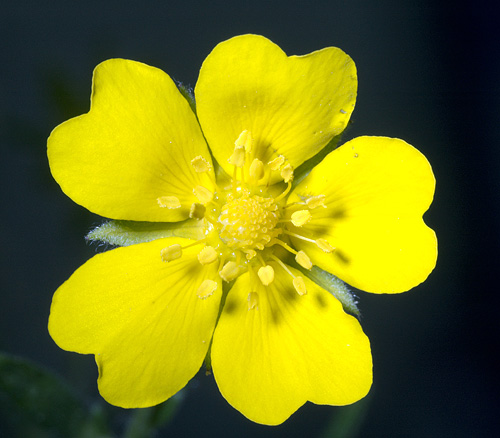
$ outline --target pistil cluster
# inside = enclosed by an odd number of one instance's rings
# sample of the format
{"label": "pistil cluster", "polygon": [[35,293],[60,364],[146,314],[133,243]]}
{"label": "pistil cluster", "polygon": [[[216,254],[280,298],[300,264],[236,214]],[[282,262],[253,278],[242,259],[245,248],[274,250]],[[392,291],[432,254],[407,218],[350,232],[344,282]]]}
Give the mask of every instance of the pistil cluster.
{"label": "pistil cluster", "polygon": [[[257,277],[265,287],[273,283],[275,275],[274,268],[268,262],[273,261],[290,276],[294,287],[299,295],[307,294],[304,278],[294,275],[291,271],[275,253],[277,248],[282,248],[294,255],[297,263],[304,268],[310,270],[313,265],[310,259],[304,251],[296,251],[289,243],[289,236],[314,243],[325,252],[330,253],[335,249],[324,239],[312,239],[298,234],[295,230],[313,219],[313,210],[325,206],[325,195],[311,196],[300,202],[286,204],[286,198],[292,188],[293,169],[284,156],[280,155],[266,163],[255,157],[251,132],[244,130],[236,140],[234,150],[228,161],[234,167],[230,185],[220,187],[214,179],[215,193],[202,186],[193,187],[193,192],[199,201],[190,206],[190,218],[204,221],[205,229],[205,237],[187,246],[175,244],[163,249],[160,256],[164,262],[170,262],[182,257],[182,250],[195,245],[204,245],[198,254],[198,261],[202,266],[218,262],[218,272],[221,279],[227,282],[232,281],[245,272]],[[199,284],[197,292],[199,298],[204,299],[213,294],[218,286],[217,281],[208,279]],[[196,172],[212,175],[210,163],[200,155],[192,159],[191,163]],[[173,196],[158,197],[159,207],[172,209],[181,207],[180,200]],[[283,190],[276,196],[271,195],[270,182],[275,173],[279,173]],[[258,308],[258,293],[253,291],[248,294],[248,309]],[[295,231],[289,230],[291,224]]]}

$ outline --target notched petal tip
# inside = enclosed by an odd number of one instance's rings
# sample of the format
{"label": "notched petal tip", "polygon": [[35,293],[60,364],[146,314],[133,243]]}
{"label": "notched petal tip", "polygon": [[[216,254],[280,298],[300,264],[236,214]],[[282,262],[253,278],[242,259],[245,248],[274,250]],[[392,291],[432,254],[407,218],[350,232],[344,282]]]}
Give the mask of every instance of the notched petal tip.
{"label": "notched petal tip", "polygon": [[[211,355],[215,379],[222,394],[230,404],[251,420],[261,424],[276,425],[283,422],[307,401],[319,404],[342,405],[353,403],[366,395],[372,383],[372,366],[369,342],[356,319],[344,312],[339,302],[324,290],[292,268],[291,272],[295,277],[298,290],[294,291],[289,275],[272,262],[276,269],[276,275],[272,285],[265,286],[247,273],[238,278],[228,294],[226,306],[230,303],[232,309],[222,312],[214,336]],[[253,291],[249,294],[248,290],[259,290],[258,296]],[[234,345],[239,345],[235,355]]]}
{"label": "notched petal tip", "polygon": [[[120,59],[112,59],[99,64],[94,71],[90,112],[71,119],[58,126],[51,134],[48,141],[48,157],[52,174],[64,192],[76,202],[93,212],[112,219],[158,222],[173,222],[185,220],[188,216],[187,208],[180,208],[179,203],[188,206],[195,200],[190,188],[206,182],[208,175],[198,174],[188,162],[195,156],[210,156],[196,117],[170,77],[159,69],[137,62]],[[178,167],[180,162],[185,167],[181,173]]]}
{"label": "notched petal tip", "polygon": [[[323,194],[329,201],[326,208],[314,212],[314,220],[302,226],[301,233],[313,235],[320,228],[323,233],[314,246],[307,242],[296,243],[308,253],[314,264],[334,274],[355,288],[374,293],[398,293],[406,291],[423,282],[434,268],[437,255],[435,233],[422,221],[422,215],[428,208],[433,198],[435,186],[435,179],[429,162],[417,149],[400,139],[364,136],[353,139],[332,152],[297,185],[290,200],[299,200],[311,195]],[[332,254],[326,257],[324,252]]]}
{"label": "notched petal tip", "polygon": [[[199,120],[214,155],[226,172],[231,174],[231,164],[241,167],[242,160],[235,156],[227,160],[234,153],[234,139],[240,137],[241,132],[251,126],[253,141],[251,149],[254,158],[267,162],[280,155],[285,156],[292,167],[296,168],[320,151],[333,137],[341,133],[347,125],[356,100],[357,84],[356,68],[351,58],[338,48],[329,47],[303,56],[289,56],[270,40],[258,35],[241,35],[218,44],[203,63],[195,90]],[[248,144],[246,134],[236,144]],[[272,183],[278,182],[278,175],[272,175]],[[225,118],[220,118],[221,111],[225,114]]]}

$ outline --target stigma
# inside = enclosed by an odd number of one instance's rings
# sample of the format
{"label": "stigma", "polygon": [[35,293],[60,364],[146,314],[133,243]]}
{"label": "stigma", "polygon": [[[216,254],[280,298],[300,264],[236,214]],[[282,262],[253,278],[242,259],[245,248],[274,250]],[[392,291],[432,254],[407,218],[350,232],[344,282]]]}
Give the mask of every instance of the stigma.
{"label": "stigma", "polygon": [[218,220],[219,235],[222,241],[230,248],[252,250],[262,250],[276,237],[281,233],[280,229],[276,227],[280,218],[278,206],[273,198],[266,198],[256,195],[251,195],[250,190],[244,189],[236,196],[229,194],[225,203],[222,207]]}

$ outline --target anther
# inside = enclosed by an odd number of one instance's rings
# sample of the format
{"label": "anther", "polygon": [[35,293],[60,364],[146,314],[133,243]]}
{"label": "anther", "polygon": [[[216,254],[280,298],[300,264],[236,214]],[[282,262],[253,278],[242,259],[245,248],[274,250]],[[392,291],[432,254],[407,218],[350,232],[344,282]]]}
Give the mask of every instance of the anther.
{"label": "anther", "polygon": [[273,282],[274,278],[274,270],[271,265],[267,265],[259,268],[258,273],[257,273],[261,281],[264,286],[267,286]]}
{"label": "anther", "polygon": [[257,182],[264,177],[264,165],[262,161],[257,158],[255,158],[252,162],[249,170],[250,178]]}
{"label": "anther", "polygon": [[268,163],[269,168],[274,171],[278,170],[283,164],[285,162],[285,158],[283,155],[279,155],[279,156],[269,162]]}
{"label": "anther", "polygon": [[163,262],[169,262],[177,259],[181,257],[182,255],[182,248],[180,244],[174,244],[161,250],[161,258]]}
{"label": "anther", "polygon": [[297,238],[302,240],[305,241],[316,244],[317,246],[325,252],[330,253],[332,252],[336,249],[330,245],[325,239],[321,238],[314,240],[300,235],[289,231],[290,230],[283,230],[283,233]]}
{"label": "anther", "polygon": [[247,299],[248,303],[248,310],[257,309],[258,309],[258,294],[255,292],[250,292],[248,295]]}
{"label": "anther", "polygon": [[197,185],[193,190],[193,193],[198,199],[202,204],[206,204],[212,200],[213,198],[213,193],[209,190],[201,185]]}
{"label": "anther", "polygon": [[245,160],[245,148],[241,146],[236,146],[232,154],[228,160],[228,162],[236,167],[240,168],[244,166]]}
{"label": "anther", "polygon": [[314,209],[321,206],[322,207],[326,208],[325,201],[325,195],[316,195],[318,196],[313,196],[309,198],[306,200],[306,204],[310,209]]}
{"label": "anther", "polygon": [[157,198],[158,205],[162,208],[175,209],[180,208],[181,204],[178,198],[174,196],[162,196]]}
{"label": "anther", "polygon": [[214,262],[218,259],[218,255],[216,251],[213,247],[209,246],[205,246],[198,254],[198,259],[200,263],[200,264],[205,265],[210,264]]}
{"label": "anther", "polygon": [[302,296],[303,295],[307,294],[307,291],[304,280],[301,276],[297,276],[293,278],[293,285],[298,294]]}
{"label": "anther", "polygon": [[205,299],[212,295],[216,291],[217,287],[217,282],[214,281],[209,279],[207,279],[202,282],[197,291],[197,296],[201,299]]}
{"label": "anther", "polygon": [[311,219],[311,213],[307,210],[298,210],[300,211],[295,211],[291,216],[291,222],[292,222],[294,226],[300,227],[306,223]]}
{"label": "anther", "polygon": [[313,266],[311,261],[304,251],[301,250],[297,252],[295,259],[298,264],[306,269],[310,270]]}
{"label": "anther", "polygon": [[242,131],[238,138],[235,142],[235,147],[238,148],[243,147],[246,153],[250,153],[252,151],[253,145],[253,139],[250,131],[246,130],[245,130],[243,131]]}
{"label": "anther", "polygon": [[283,179],[285,183],[291,182],[293,179],[293,169],[292,167],[288,162],[281,170],[280,174]]}
{"label": "anther", "polygon": [[315,241],[315,242],[318,247],[324,251],[324,252],[329,253],[333,252],[335,248],[330,245],[325,239],[320,238]]}
{"label": "anther", "polygon": [[305,295],[307,292],[303,278],[300,276],[295,276],[281,260],[274,255],[271,255],[271,259],[272,258],[293,278],[292,283],[295,289],[299,295]]}
{"label": "anther", "polygon": [[206,208],[203,204],[197,203],[193,203],[190,208],[189,217],[193,219],[201,219],[205,216]]}
{"label": "anther", "polygon": [[191,160],[191,163],[197,173],[203,173],[208,172],[211,168],[210,164],[205,158],[200,155],[196,157]]}
{"label": "anther", "polygon": [[228,261],[219,272],[220,277],[224,280],[224,281],[229,282],[233,280],[237,277],[238,277],[240,273],[239,266],[233,261]]}

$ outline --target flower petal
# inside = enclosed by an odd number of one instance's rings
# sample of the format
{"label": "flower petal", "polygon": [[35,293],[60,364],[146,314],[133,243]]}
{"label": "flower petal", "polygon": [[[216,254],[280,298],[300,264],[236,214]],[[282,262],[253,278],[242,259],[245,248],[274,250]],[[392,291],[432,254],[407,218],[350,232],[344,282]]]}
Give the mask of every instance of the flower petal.
{"label": "flower petal", "polygon": [[[274,282],[266,287],[247,273],[239,277],[230,291],[214,334],[211,356],[214,375],[221,393],[233,407],[255,422],[272,425],[282,423],[297,409],[308,400],[317,404],[340,405],[353,403],[366,395],[372,383],[372,368],[369,342],[356,319],[344,313],[341,304],[331,295],[306,278],[307,295],[299,296],[292,284],[292,279],[278,264],[272,263],[276,273]],[[258,299],[252,296],[252,306],[248,297],[250,290],[257,294]],[[292,269],[295,275],[301,274]]]}
{"label": "flower petal", "polygon": [[76,271],[58,290],[54,296],[49,322],[49,330],[52,337],[61,348],[72,351],[95,354],[99,370],[99,389],[102,395],[109,403],[123,407],[145,407],[160,403],[179,391],[198,371],[207,352],[216,320],[221,296],[221,280],[213,295],[203,300],[197,297],[197,288],[206,279],[217,279],[217,264],[202,266],[197,259],[198,246],[186,249],[180,259],[168,263],[162,262],[160,254],[162,249],[170,245],[192,243],[188,240],[176,238],[166,238],[147,243],[115,249],[95,256]]}
{"label": "flower petal", "polygon": [[383,137],[360,137],[348,142],[330,154],[298,185],[289,202],[312,195],[325,195],[325,208],[314,208],[312,221],[293,231],[314,239],[325,238],[335,249],[331,254],[327,254],[313,244],[294,238],[294,243],[309,255],[314,264],[336,275],[351,285],[363,290],[376,293],[394,293],[408,290],[424,281],[435,266],[437,255],[437,243],[434,231],[427,227],[422,218],[433,198],[435,181],[430,164],[419,151],[402,140]]}
{"label": "flower petal", "polygon": [[[194,113],[169,76],[160,70],[140,63],[121,59],[112,59],[97,66],[94,73],[91,106],[90,112],[61,124],[52,133],[48,141],[48,155],[52,173],[65,193],[78,203],[96,213],[109,218],[143,221],[179,221],[187,218],[191,204],[197,202],[192,189],[198,185],[214,188],[207,174],[196,174],[190,161],[200,154],[210,162],[210,156]],[[174,209],[159,208],[158,197],[173,196],[179,199],[182,207]]]}
{"label": "flower petal", "polygon": [[294,168],[321,150],[332,137],[343,131],[354,108],[357,86],[357,78],[355,66],[351,58],[338,48],[329,47],[303,56],[287,56],[279,47],[264,37],[253,35],[242,35],[218,44],[203,63],[195,91],[197,103],[197,113],[206,138],[216,159],[228,174],[232,174],[232,167],[227,161],[233,151],[235,141],[244,130],[250,131],[254,139],[255,155],[265,163],[282,153]]}

